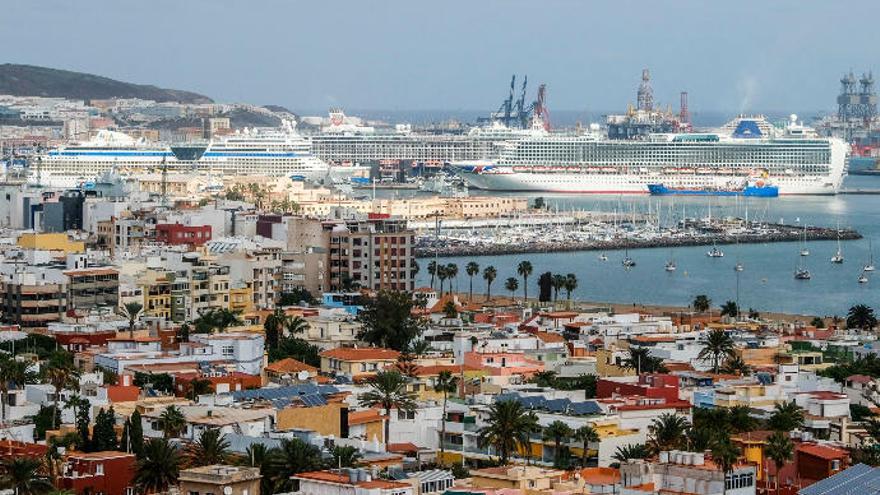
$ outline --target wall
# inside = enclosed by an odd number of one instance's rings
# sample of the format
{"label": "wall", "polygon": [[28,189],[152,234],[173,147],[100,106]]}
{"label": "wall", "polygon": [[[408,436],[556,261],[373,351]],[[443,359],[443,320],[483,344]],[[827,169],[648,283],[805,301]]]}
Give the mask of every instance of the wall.
{"label": "wall", "polygon": [[276,420],[276,430],[301,429],[307,429],[312,430],[322,435],[333,435],[337,437],[343,437],[342,432],[344,418],[347,429],[348,413],[348,405],[344,403],[330,403],[324,406],[308,407],[290,407],[277,411]]}

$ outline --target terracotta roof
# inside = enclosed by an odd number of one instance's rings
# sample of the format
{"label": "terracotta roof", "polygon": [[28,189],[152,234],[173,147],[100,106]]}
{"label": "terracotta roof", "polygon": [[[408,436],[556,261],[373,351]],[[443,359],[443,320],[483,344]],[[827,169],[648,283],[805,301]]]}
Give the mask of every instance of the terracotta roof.
{"label": "terracotta roof", "polygon": [[562,335],[555,333],[543,331],[538,331],[534,333],[536,337],[545,343],[563,343],[566,341]]}
{"label": "terracotta roof", "polygon": [[270,364],[265,369],[267,371],[275,373],[290,373],[302,371],[307,371],[311,373],[316,373],[319,369],[292,358],[285,358]]}
{"label": "terracotta roof", "polygon": [[349,425],[355,425],[375,422],[383,420],[385,417],[379,410],[375,409],[367,409],[369,410],[350,412],[348,418]]}
{"label": "terracotta roof", "polygon": [[855,383],[859,383],[863,384],[870,383],[873,379],[872,377],[860,374],[856,374],[850,376],[846,378],[846,381],[851,381]]}
{"label": "terracotta roof", "polygon": [[569,322],[564,324],[563,326],[565,327],[578,328],[587,326],[591,326],[591,322],[577,321],[572,321],[574,322]]}
{"label": "terracotta roof", "polygon": [[408,442],[402,443],[389,443],[386,449],[388,452],[399,453],[405,454],[408,453],[418,452],[419,447],[412,443]]}
{"label": "terracotta roof", "polygon": [[394,350],[381,348],[336,348],[324,351],[320,355],[323,357],[338,359],[344,361],[386,360],[395,360],[399,357],[400,353]]}
{"label": "terracotta roof", "polygon": [[825,400],[846,399],[848,395],[826,391],[813,391],[811,392],[801,392],[801,394],[806,394],[821,400]]}
{"label": "terracotta roof", "polygon": [[552,312],[548,312],[540,313],[539,316],[543,317],[547,317],[553,319],[573,318],[578,317],[579,313],[572,311],[554,311]]}
{"label": "terracotta roof", "polygon": [[796,447],[796,450],[803,453],[828,460],[833,460],[845,458],[847,456],[847,452],[843,450],[823,445],[811,443],[802,443]]}
{"label": "terracotta roof", "polygon": [[653,336],[641,335],[632,338],[632,340],[639,342],[675,342],[676,338],[672,336]]}
{"label": "terracotta roof", "polygon": [[579,474],[581,479],[587,484],[596,485],[612,485],[617,483],[620,481],[621,477],[619,470],[605,467],[597,467],[593,468],[586,468],[573,471],[572,474]]}

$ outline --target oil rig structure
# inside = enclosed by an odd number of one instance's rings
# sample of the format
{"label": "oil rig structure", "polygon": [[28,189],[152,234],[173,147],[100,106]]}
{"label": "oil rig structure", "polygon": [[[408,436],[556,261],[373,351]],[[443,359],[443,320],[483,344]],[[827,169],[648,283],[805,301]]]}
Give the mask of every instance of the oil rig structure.
{"label": "oil rig structure", "polygon": [[642,69],[641,81],[638,87],[636,98],[636,107],[629,103],[626,114],[610,114],[605,116],[609,139],[645,139],[649,134],[660,133],[683,132],[690,132],[692,128],[688,106],[688,92],[680,92],[680,109],[678,114],[673,113],[671,104],[664,110],[655,104],[649,69]]}
{"label": "oil rig structure", "polygon": [[515,73],[511,78],[508,97],[502,103],[497,111],[493,112],[487,117],[478,117],[477,123],[483,125],[498,122],[510,128],[521,129],[526,129],[532,126],[536,118],[540,118],[540,123],[546,130],[550,129],[549,111],[546,102],[546,84],[539,84],[536,100],[526,105],[528,77],[523,76],[519,97],[515,99],[516,81]]}
{"label": "oil rig structure", "polygon": [[871,72],[864,73],[857,81],[852,71],[840,78],[841,91],[837,98],[838,108],[837,121],[843,128],[845,140],[851,141],[862,131],[867,131],[873,127],[877,114],[877,95],[874,89],[874,80]]}

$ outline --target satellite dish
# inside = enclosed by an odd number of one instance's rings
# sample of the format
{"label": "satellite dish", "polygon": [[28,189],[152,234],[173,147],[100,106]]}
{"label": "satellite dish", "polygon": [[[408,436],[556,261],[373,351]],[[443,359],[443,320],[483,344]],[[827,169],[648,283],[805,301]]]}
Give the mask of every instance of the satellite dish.
{"label": "satellite dish", "polygon": [[308,380],[309,376],[309,372],[305,370],[302,370],[297,373],[297,378],[299,381],[303,381]]}
{"label": "satellite dish", "polygon": [[233,491],[232,487],[230,486],[225,486],[223,489],[223,491],[224,495],[232,495]]}

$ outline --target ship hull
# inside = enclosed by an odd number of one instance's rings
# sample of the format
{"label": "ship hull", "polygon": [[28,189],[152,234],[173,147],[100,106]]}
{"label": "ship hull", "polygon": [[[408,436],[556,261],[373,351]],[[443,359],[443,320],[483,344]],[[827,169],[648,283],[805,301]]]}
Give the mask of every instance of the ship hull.
{"label": "ship hull", "polygon": [[779,193],[778,188],[771,186],[765,186],[761,187],[749,186],[738,189],[723,189],[711,188],[693,189],[668,187],[662,184],[648,184],[648,190],[651,195],[665,196],[666,195],[699,196],[733,196],[756,197],[762,197],[767,198],[778,197]]}

